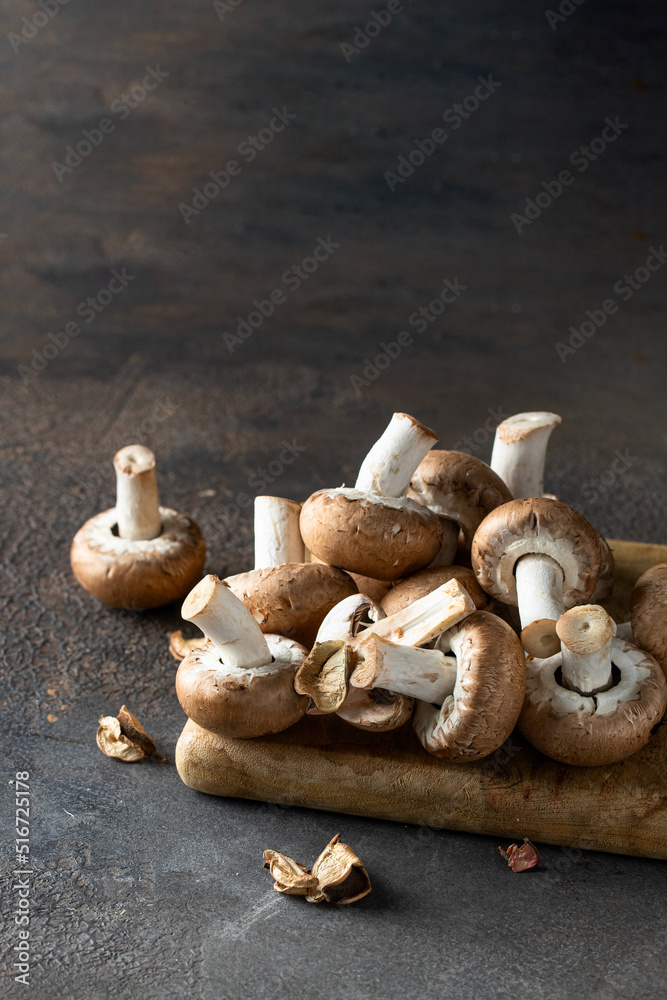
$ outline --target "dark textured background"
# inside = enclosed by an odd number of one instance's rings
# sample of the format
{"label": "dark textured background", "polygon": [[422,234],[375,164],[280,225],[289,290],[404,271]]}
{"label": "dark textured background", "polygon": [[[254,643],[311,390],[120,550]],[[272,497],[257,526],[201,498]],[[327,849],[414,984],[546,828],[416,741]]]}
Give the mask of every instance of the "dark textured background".
{"label": "dark textured background", "polygon": [[[194,515],[206,534],[212,572],[245,569],[251,557],[251,508],[234,517],[234,499],[289,440],[304,449],[268,489],[296,499],[349,478],[394,409],[405,409],[438,429],[447,447],[478,430],[479,456],[489,459],[491,415],[535,408],[556,409],[565,420],[552,438],[547,484],[609,535],[665,543],[664,277],[660,270],[564,364],[554,348],[633,271],[664,238],[665,18],[659,3],[584,3],[552,31],[541,5],[518,0],[455,5],[416,0],[348,64],[340,48],[368,18],[370,6],[356,2],[244,0],[221,21],[210,2],[108,3],[72,0],[18,52],[2,37],[1,295],[3,688],[1,721],[3,866],[12,873],[13,774],[31,771],[34,880],[32,995],[44,1000],[121,998],[376,998],[651,998],[665,995],[665,866],[655,862],[546,848],[544,871],[515,877],[501,861],[495,840],[197,795],[182,786],[173,766],[115,764],[94,747],[96,720],[126,702],[171,756],[184,718],[175,699],[166,632],[178,624],[177,608],[134,617],[103,608],[74,585],[67,560],[70,538],[85,519],[113,503],[112,455],[119,446],[139,439],[157,450],[163,500]],[[268,845],[310,862],[338,829],[368,864],[375,891],[355,908],[327,910],[273,894],[260,855]],[[341,247],[232,355],[221,336],[329,234]],[[177,208],[267,122],[275,105],[298,117],[188,226]],[[510,218],[616,115],[630,127],[532,224],[517,234]],[[490,72],[502,86],[392,194],[383,176]],[[446,277],[467,289],[381,376],[357,393],[350,379],[437,293]],[[110,112],[112,103],[156,66],[170,75],[103,142],[59,183],[51,164]],[[123,266],[135,280],[40,373],[20,377],[48,341]],[[2,36],[18,31],[37,5],[2,0]],[[628,456],[625,470],[598,489],[618,450]],[[9,921],[2,926],[8,957],[17,938]],[[10,891],[1,908],[11,921]]]}

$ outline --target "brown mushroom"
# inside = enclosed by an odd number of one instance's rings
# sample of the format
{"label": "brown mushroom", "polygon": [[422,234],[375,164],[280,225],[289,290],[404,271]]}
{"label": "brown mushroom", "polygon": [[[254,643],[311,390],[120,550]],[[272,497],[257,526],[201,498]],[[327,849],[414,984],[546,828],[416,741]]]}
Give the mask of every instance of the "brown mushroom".
{"label": "brown mushroom", "polygon": [[359,593],[367,595],[375,604],[380,604],[392,588],[392,582],[378,580],[358,574],[352,573],[348,573],[354,581]]}
{"label": "brown mushroom", "polygon": [[475,531],[485,516],[498,506],[511,500],[513,496],[503,481],[486,463],[466,453],[450,450],[431,450],[421,462],[411,481],[408,497],[425,505],[443,520],[443,546],[434,563],[439,566],[448,565],[454,562],[457,552],[460,530],[464,550],[469,552]]}
{"label": "brown mushroom", "polygon": [[561,501],[535,497],[515,500],[496,508],[481,523],[474,537],[471,554],[473,567],[480,586],[498,600],[518,607],[522,627],[521,640],[528,654],[544,657],[555,654],[560,647],[555,625],[565,609],[589,599],[595,588],[602,558],[600,536],[582,515]]}
{"label": "brown mushroom", "polygon": [[183,617],[200,627],[209,640],[205,646],[191,651],[180,664],[176,678],[176,692],[183,711],[199,726],[223,737],[248,738],[279,732],[296,723],[306,712],[308,701],[294,690],[294,677],[308,650],[292,640],[278,635],[264,635],[247,608],[232,592],[229,587],[215,576],[209,575],[203,579],[187,597],[182,610]]}
{"label": "brown mushroom", "polygon": [[425,454],[438,439],[433,432],[409,415],[396,412],[386,430],[364,460],[354,489],[343,488],[317,491],[304,503],[301,515],[301,530],[305,543],[315,556],[330,565],[378,580],[393,581],[408,575],[429,564],[441,549],[442,528],[439,518],[427,509],[405,497],[411,476]]}
{"label": "brown mushroom", "polygon": [[483,611],[476,611],[439,637],[435,650],[422,652],[455,654],[445,656],[449,678],[443,670],[441,686],[417,702],[414,718],[414,726],[417,737],[427,751],[437,757],[456,763],[465,763],[483,758],[494,752],[508,739],[520,716],[525,690],[525,656],[516,633],[498,617]]}
{"label": "brown mushroom", "polygon": [[528,658],[526,696],[518,726],[526,739],[547,756],[566,764],[584,766],[606,765],[622,760],[641,749],[649,740],[653,729],[663,716],[667,702],[667,683],[659,665],[651,655],[629,643],[614,637],[615,625],[601,606],[588,605],[572,608],[558,620],[558,634],[562,642],[562,651],[546,659]]}
{"label": "brown mushroom", "polygon": [[[376,688],[366,691],[349,686],[344,701],[335,714],[358,729],[380,732],[389,731],[400,727],[410,719],[414,703],[411,698],[386,690]],[[332,610],[322,624],[317,637],[317,644],[339,640],[349,642],[386,617],[385,612],[366,595],[358,594],[344,600]]]}
{"label": "brown mushroom", "polygon": [[154,454],[141,444],[122,448],[114,458],[117,481],[117,506],[92,517],[75,535],[71,548],[71,563],[74,574],[81,585],[100,601],[112,607],[137,610],[155,608],[182,598],[202,576],[206,554],[204,541],[198,526],[186,515],[159,505]]}
{"label": "brown mushroom", "polygon": [[464,566],[454,565],[450,566],[426,568],[399,582],[389,591],[380,604],[388,616],[407,607],[415,601],[452,579],[457,579],[461,585],[469,594],[478,610],[488,610],[492,599],[480,587],[472,570]]}
{"label": "brown mushroom", "polygon": [[544,411],[531,411],[514,415],[501,422],[496,429],[490,467],[506,484],[515,499],[545,496],[543,482],[547,445],[553,429],[561,423],[561,417],[557,414]]}
{"label": "brown mushroom", "polygon": [[651,654],[658,662],[667,675],[667,564],[663,563],[652,567],[643,574],[636,583],[631,595],[631,618],[634,640],[638,646]]}
{"label": "brown mushroom", "polygon": [[356,592],[357,586],[348,574],[330,565],[305,561],[305,551],[299,528],[301,506],[293,501],[275,497],[260,496],[255,499],[255,570],[227,577],[225,581],[238,598],[248,607],[263,632],[283,635],[311,648],[320,625],[328,612],[344,598]]}

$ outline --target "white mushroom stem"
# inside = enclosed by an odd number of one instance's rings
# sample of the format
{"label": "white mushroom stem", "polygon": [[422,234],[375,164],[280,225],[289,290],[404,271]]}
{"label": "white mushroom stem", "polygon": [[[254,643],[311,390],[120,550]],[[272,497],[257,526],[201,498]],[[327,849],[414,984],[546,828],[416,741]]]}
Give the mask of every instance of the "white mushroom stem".
{"label": "white mushroom stem", "polygon": [[363,659],[352,675],[350,681],[353,687],[365,689],[380,687],[430,703],[441,705],[447,696],[452,694],[456,683],[457,661],[455,657],[447,656],[438,650],[417,648],[397,644],[375,637],[364,643],[362,655]]}
{"label": "white mushroom stem", "polygon": [[529,554],[521,557],[516,563],[515,570],[518,609],[522,628],[521,639],[524,647],[531,655],[542,658],[553,655],[559,651],[560,645],[556,632],[556,623],[564,612],[563,595],[564,572],[555,560],[545,554]]}
{"label": "white mushroom stem", "polygon": [[265,638],[250,612],[225,583],[213,575],[208,575],[190,592],[182,607],[183,618],[196,624],[213,644],[225,666],[245,668],[251,670],[268,665],[273,659]]}
{"label": "white mushroom stem", "polygon": [[435,590],[414,602],[406,608],[375,623],[367,628],[351,641],[352,647],[361,649],[371,636],[407,646],[422,646],[448,629],[476,610],[474,602],[467,592],[456,579],[452,579]]}
{"label": "white mushroom stem", "polygon": [[255,569],[261,569],[280,566],[289,563],[305,563],[305,547],[301,536],[299,524],[301,505],[291,500],[269,496],[258,496],[255,500],[254,513]]}
{"label": "white mushroom stem", "polygon": [[413,474],[423,459],[439,439],[438,435],[415,419],[407,414],[398,412],[394,414],[387,428],[369,452],[363,462],[354,488],[362,492],[379,494],[390,497],[401,497],[406,494]]}
{"label": "white mushroom stem", "polygon": [[155,539],[162,532],[162,525],[156,476],[156,463],[154,453],[143,445],[131,445],[119,450],[114,458],[117,486],[116,513],[119,537],[134,541]]}
{"label": "white mushroom stem", "polygon": [[612,680],[611,646],[616,630],[616,625],[604,609],[598,605],[584,605],[573,608],[562,615],[557,624],[557,632],[562,644],[562,680],[564,686],[583,695],[591,695],[607,688]]}
{"label": "white mushroom stem", "polygon": [[538,411],[517,414],[503,421],[497,426],[490,465],[492,470],[503,479],[515,499],[544,496],[544,472],[548,442],[553,429],[561,423],[561,417],[554,413]]}

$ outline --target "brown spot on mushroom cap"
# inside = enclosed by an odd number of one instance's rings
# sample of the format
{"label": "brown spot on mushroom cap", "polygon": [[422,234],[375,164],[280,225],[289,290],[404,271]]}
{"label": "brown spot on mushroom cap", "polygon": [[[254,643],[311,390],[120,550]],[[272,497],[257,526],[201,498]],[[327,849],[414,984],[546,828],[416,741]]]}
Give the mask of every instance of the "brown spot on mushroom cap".
{"label": "brown spot on mushroom cap", "polygon": [[[667,703],[667,682],[657,661],[650,655],[623,640],[613,639],[611,660],[616,665],[636,667],[639,678],[632,699],[621,694],[620,682],[605,692],[588,696],[563,688],[559,681],[561,658],[560,653],[543,661],[528,657],[526,695],[519,723],[519,729],[532,745],[545,755],[565,764],[584,766],[601,766],[621,761],[638,751],[649,741],[654,726],[662,719]],[[606,710],[615,698],[617,703],[613,711]]]}
{"label": "brown spot on mushroom cap", "polygon": [[589,600],[595,588],[603,556],[599,534],[581,514],[562,501],[538,497],[514,500],[495,509],[481,522],[474,536],[471,553],[473,570],[482,589],[500,601],[516,605],[517,599],[514,571],[517,560],[527,554],[544,554],[555,560],[564,572],[563,599],[566,609]]}
{"label": "brown spot on mushroom cap", "polygon": [[296,642],[277,635],[267,635],[266,639],[274,661],[264,667],[248,670],[223,665],[213,644],[194,650],[181,662],[176,677],[176,693],[181,706],[188,716],[201,727],[220,736],[237,739],[250,738],[279,732],[298,722],[306,712],[308,699],[294,690],[294,678],[296,671],[307,655],[307,650]]}
{"label": "brown spot on mushroom cap", "polygon": [[521,712],[525,689],[525,655],[516,633],[498,617],[483,611],[476,611],[445,634],[439,646],[444,652],[447,639],[453,636],[458,638],[460,653],[458,657],[456,688],[439,710],[420,701],[417,706],[414,723],[416,733],[421,743],[431,754],[446,760],[465,763],[483,758],[497,750],[512,733]]}
{"label": "brown spot on mushroom cap", "polygon": [[96,598],[111,607],[136,610],[156,608],[183,598],[202,577],[206,556],[205,543],[200,530],[190,518],[171,509],[161,507],[162,533],[155,539],[135,541],[120,538],[113,532],[116,522],[115,509],[106,510],[87,521],[74,537],[70,555],[73,572],[81,585]]}
{"label": "brown spot on mushroom cap", "polygon": [[415,472],[408,493],[408,497],[423,504],[440,516],[456,521],[463,531],[465,543],[469,549],[475,532],[485,516],[497,507],[512,500],[512,495],[504,482],[486,463],[466,453],[450,450],[432,450],[425,457]]}
{"label": "brown spot on mushroom cap", "polygon": [[330,610],[343,599],[357,593],[357,586],[347,573],[332,566],[319,563],[289,563],[281,566],[255,570],[229,577],[225,581],[233,592],[251,612],[263,632],[283,635],[296,641],[309,648],[314,644],[319,627]]}
{"label": "brown spot on mushroom cap", "polygon": [[302,535],[309,550],[327,564],[376,579],[390,581],[402,578],[428,565],[439,551],[442,539],[441,520],[427,508],[405,498],[391,498],[344,488],[333,490],[321,490],[311,496],[303,505],[300,522]]}
{"label": "brown spot on mushroom cap", "polygon": [[636,583],[631,596],[631,619],[633,636],[637,645],[651,654],[658,662],[667,675],[667,564],[663,563],[653,566],[643,574]]}
{"label": "brown spot on mushroom cap", "polygon": [[387,615],[391,615],[407,607],[422,597],[430,593],[451,579],[457,579],[474,601],[477,610],[487,610],[491,602],[490,597],[481,589],[472,570],[464,566],[452,565],[453,566],[427,568],[396,584],[385,597],[381,605]]}

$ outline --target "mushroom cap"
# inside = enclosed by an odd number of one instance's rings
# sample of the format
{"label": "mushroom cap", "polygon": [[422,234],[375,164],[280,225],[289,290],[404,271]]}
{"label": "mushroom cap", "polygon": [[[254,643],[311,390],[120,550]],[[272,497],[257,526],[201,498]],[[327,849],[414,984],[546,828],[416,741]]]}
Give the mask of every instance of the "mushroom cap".
{"label": "mushroom cap", "polygon": [[357,592],[357,588],[351,577],[340,569],[320,563],[288,563],[281,566],[255,570],[229,577],[225,581],[233,592],[248,608],[264,633],[279,634],[295,640],[308,648],[312,647],[320,625],[330,610],[343,599]]}
{"label": "mushroom cap", "polygon": [[307,650],[296,642],[278,635],[265,635],[266,641],[273,658],[271,663],[251,670],[223,665],[212,642],[190,652],[180,665],[176,677],[176,693],[181,706],[188,716],[201,727],[223,737],[238,739],[251,738],[279,732],[298,722],[306,712],[308,699],[294,691],[294,676],[307,654]]}
{"label": "mushroom cap", "polygon": [[491,602],[490,597],[481,589],[472,570],[464,566],[454,565],[423,569],[395,585],[388,593],[382,602],[381,607],[387,615],[391,615],[407,607],[422,597],[430,593],[451,579],[457,579],[473,600],[477,610],[487,610]]}
{"label": "mushroom cap", "polygon": [[377,688],[370,690],[364,690],[351,687],[343,704],[336,713],[342,719],[358,729],[375,732],[387,732],[398,728],[405,724],[411,717],[414,705],[414,699],[404,695]]}
{"label": "mushroom cap", "polygon": [[609,600],[614,590],[615,578],[615,560],[611,549],[607,541],[603,535],[599,534],[599,538],[601,549],[601,565],[595,590],[591,598],[592,603],[603,603]]}
{"label": "mushroom cap", "polygon": [[547,756],[566,764],[585,766],[607,765],[622,760],[638,751],[648,742],[653,728],[663,716],[667,702],[667,682],[658,663],[651,655],[620,639],[614,638],[611,643],[611,659],[616,668],[617,683],[607,690],[594,695],[582,695],[559,684],[562,658],[560,653],[544,660],[528,658],[525,702],[519,722],[519,730],[533,746]]}
{"label": "mushroom cap", "polygon": [[667,564],[663,563],[652,567],[639,578],[633,590],[630,602],[632,630],[635,641],[638,646],[650,653],[667,673]]}
{"label": "mushroom cap", "polygon": [[81,585],[100,601],[112,607],[135,610],[156,608],[183,598],[202,577],[206,556],[205,543],[199,528],[189,517],[169,508],[161,507],[162,531],[157,538],[146,540],[131,540],[120,538],[114,531],[117,525],[116,508],[102,512],[86,522],[73,538],[70,555],[73,572]]}
{"label": "mushroom cap", "polygon": [[444,652],[451,643],[457,648],[457,677],[454,693],[438,708],[424,702],[418,702],[414,719],[414,726],[417,737],[428,752],[441,759],[464,763],[480,759],[494,752],[508,739],[521,713],[525,690],[525,656],[519,639],[514,631],[498,617],[483,611],[477,611],[444,634],[436,646]]}
{"label": "mushroom cap", "polygon": [[366,493],[353,489],[342,488],[315,492],[303,505],[300,522],[302,535],[307,546],[314,555],[330,565],[379,580],[391,581],[404,577],[428,565],[437,554],[442,543],[442,527],[439,518],[425,507],[403,497],[395,498]]}
{"label": "mushroom cap", "polygon": [[380,605],[376,604],[368,595],[361,593],[356,593],[339,602],[327,615],[321,624],[315,640],[319,643],[340,640],[346,641],[355,637],[366,628],[385,618],[386,614]]}
{"label": "mushroom cap", "polygon": [[349,573],[358,588],[359,593],[366,595],[374,602],[379,605],[391,589],[392,584],[388,581],[377,580],[373,578],[353,573]]}
{"label": "mushroom cap", "polygon": [[516,499],[495,509],[483,520],[474,536],[471,553],[473,570],[481,587],[492,596],[505,603],[517,605],[517,595],[514,571],[517,560],[527,554],[544,554],[555,560],[563,571],[563,601],[566,609],[589,600],[594,591],[603,557],[599,534],[581,514],[562,501],[543,498]]}
{"label": "mushroom cap", "polygon": [[[359,729],[378,732],[390,731],[405,724],[411,716],[415,700],[404,695],[382,689],[362,690],[350,686],[345,700],[336,713],[347,722]],[[373,623],[387,617],[382,607],[375,604],[368,595],[359,593],[343,601],[330,613],[322,624],[317,637],[318,642],[352,639]]]}
{"label": "mushroom cap", "polygon": [[470,547],[474,533],[484,517],[497,507],[512,500],[512,495],[503,480],[483,461],[466,453],[452,450],[432,450],[424,458],[415,472],[407,495],[411,499],[423,504],[440,516],[454,520],[463,531],[466,545]]}

